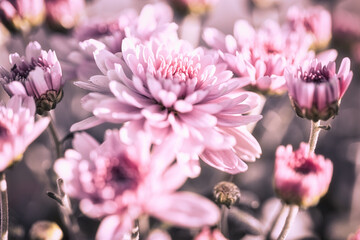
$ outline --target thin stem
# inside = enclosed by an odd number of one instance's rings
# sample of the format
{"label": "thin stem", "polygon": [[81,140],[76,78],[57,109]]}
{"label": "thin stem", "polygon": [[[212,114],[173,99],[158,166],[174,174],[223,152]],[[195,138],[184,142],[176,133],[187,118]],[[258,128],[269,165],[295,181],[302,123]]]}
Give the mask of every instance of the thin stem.
{"label": "thin stem", "polygon": [[270,240],[271,239],[271,235],[277,224],[279,220],[280,216],[282,216],[287,207],[287,205],[283,203],[281,203],[281,208],[277,213],[274,219],[273,220],[269,230],[268,231],[266,237],[267,240]]}
{"label": "thin stem", "polygon": [[229,235],[228,234],[228,209],[225,205],[221,205],[221,217],[218,227],[221,233],[225,236]]}
{"label": "thin stem", "polygon": [[52,137],[55,145],[56,151],[56,157],[59,158],[62,156],[61,149],[61,143],[60,138],[59,138],[54,124],[53,119],[52,119],[50,114],[47,115],[51,118],[51,120],[48,127],[50,134]]}
{"label": "thin stem", "polygon": [[8,216],[8,201],[7,186],[6,177],[4,172],[1,172],[0,175],[0,181],[1,201],[1,240],[7,240],[8,238],[8,225],[9,221]]}
{"label": "thin stem", "polygon": [[316,122],[312,121],[311,122],[311,128],[309,140],[310,150],[310,152],[314,152],[315,150],[319,135],[321,129],[320,126],[320,120]]}
{"label": "thin stem", "polygon": [[289,213],[287,217],[283,228],[278,238],[276,239],[281,240],[285,240],[288,234],[292,224],[294,221],[297,214],[299,210],[299,206],[297,205],[290,205],[290,208]]}

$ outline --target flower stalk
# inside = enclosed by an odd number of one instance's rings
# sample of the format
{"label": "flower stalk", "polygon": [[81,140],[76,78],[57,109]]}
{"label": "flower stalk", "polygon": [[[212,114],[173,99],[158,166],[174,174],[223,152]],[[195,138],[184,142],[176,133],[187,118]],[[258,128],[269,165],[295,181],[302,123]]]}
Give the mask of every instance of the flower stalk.
{"label": "flower stalk", "polygon": [[290,205],[289,213],[286,219],[285,224],[278,238],[276,239],[281,240],[285,240],[294,221],[297,214],[299,210],[299,206],[294,204]]}
{"label": "flower stalk", "polygon": [[7,186],[6,177],[4,172],[1,172],[0,175],[0,180],[1,208],[1,240],[7,240],[8,238],[8,221],[9,223],[8,214],[8,201]]}
{"label": "flower stalk", "polygon": [[310,149],[309,153],[313,153],[315,150],[319,135],[321,129],[320,124],[320,120],[315,122],[313,121],[311,121],[311,127],[309,141]]}

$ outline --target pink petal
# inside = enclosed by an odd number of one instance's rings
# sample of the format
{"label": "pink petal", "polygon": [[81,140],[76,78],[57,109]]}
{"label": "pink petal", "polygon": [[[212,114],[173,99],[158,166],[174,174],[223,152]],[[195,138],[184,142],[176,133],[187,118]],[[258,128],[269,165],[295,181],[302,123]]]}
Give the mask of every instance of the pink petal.
{"label": "pink petal", "polygon": [[108,216],[102,220],[97,231],[95,240],[107,240],[120,239],[124,239],[124,235],[131,233],[133,219],[131,219],[128,215],[125,214],[121,215],[112,215]]}
{"label": "pink petal", "polygon": [[169,195],[165,195],[154,198],[149,201],[148,210],[150,214],[164,221],[166,221],[178,226],[195,228],[205,226],[210,226],[215,224],[219,221],[220,213],[218,207],[213,203],[209,200],[199,195],[193,193],[187,192],[179,192]]}
{"label": "pink petal", "polygon": [[93,116],[81,121],[76,123],[71,126],[70,131],[73,132],[79,131],[91,128],[99,125],[105,122],[103,121],[105,120],[100,119],[97,117]]}

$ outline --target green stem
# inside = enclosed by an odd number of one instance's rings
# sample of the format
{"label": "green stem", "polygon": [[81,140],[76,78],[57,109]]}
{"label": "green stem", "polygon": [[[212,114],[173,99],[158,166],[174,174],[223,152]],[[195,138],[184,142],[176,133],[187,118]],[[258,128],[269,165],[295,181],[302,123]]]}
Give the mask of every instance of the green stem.
{"label": "green stem", "polygon": [[319,135],[321,129],[320,126],[320,120],[316,122],[312,121],[311,122],[311,128],[309,140],[310,150],[310,152],[314,152],[315,150]]}
{"label": "green stem", "polygon": [[297,214],[299,210],[299,206],[297,205],[290,205],[290,208],[289,213],[287,217],[283,228],[277,240],[285,240],[294,221]]}
{"label": "green stem", "polygon": [[53,119],[52,119],[50,114],[47,115],[51,118],[51,120],[48,127],[51,137],[52,136],[54,143],[56,151],[56,158],[58,158],[62,157],[61,147],[61,143],[60,138],[59,138],[54,124]]}
{"label": "green stem", "polygon": [[7,240],[8,238],[8,225],[9,221],[8,216],[8,201],[7,186],[6,177],[4,172],[1,172],[0,175],[0,181],[1,201],[1,240]]}
{"label": "green stem", "polygon": [[272,222],[272,223],[268,232],[267,231],[266,239],[269,240],[271,239],[271,235],[274,229],[278,222],[281,215],[283,214],[287,207],[287,205],[283,203],[281,203],[281,209],[280,209]]}

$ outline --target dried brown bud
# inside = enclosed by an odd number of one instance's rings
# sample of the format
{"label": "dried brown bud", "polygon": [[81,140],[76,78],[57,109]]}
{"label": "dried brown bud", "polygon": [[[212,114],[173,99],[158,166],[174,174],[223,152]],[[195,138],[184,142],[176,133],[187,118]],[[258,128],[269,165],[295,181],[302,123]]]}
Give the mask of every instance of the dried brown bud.
{"label": "dried brown bud", "polygon": [[227,206],[228,208],[236,202],[240,196],[240,191],[238,187],[233,183],[224,181],[222,181],[215,186],[213,192],[215,198],[215,202],[219,204]]}

